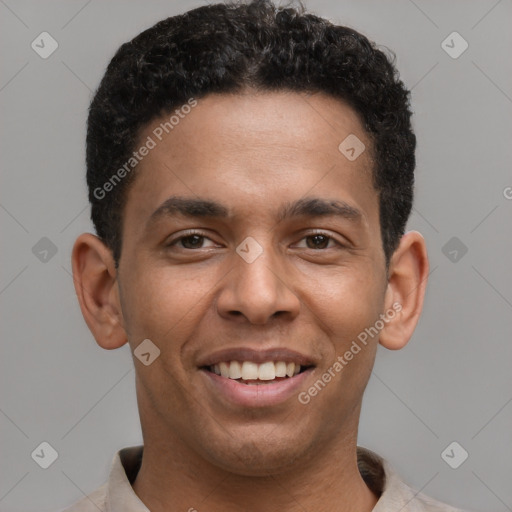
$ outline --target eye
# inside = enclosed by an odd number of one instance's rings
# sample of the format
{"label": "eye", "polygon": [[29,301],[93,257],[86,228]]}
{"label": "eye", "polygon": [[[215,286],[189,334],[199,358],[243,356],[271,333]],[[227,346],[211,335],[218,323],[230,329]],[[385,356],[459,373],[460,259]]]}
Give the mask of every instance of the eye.
{"label": "eye", "polygon": [[208,247],[214,247],[215,245],[212,241],[201,232],[193,231],[188,231],[186,234],[176,238],[166,245],[166,247],[173,247],[178,246],[178,248],[190,250],[197,249],[205,248],[204,244],[205,240],[209,240],[213,244]]}
{"label": "eye", "polygon": [[[210,247],[216,247],[215,243],[203,233],[198,231],[191,230],[170,241],[165,247],[176,247],[180,249],[192,250],[197,249],[202,249]],[[343,245],[327,233],[321,232],[314,232],[302,238],[300,242],[305,241],[305,245],[301,245],[295,246],[308,249],[317,250],[323,250],[337,247],[343,247]],[[205,241],[209,241],[211,245],[205,245]]]}
{"label": "eye", "polygon": [[[321,232],[315,232],[304,237],[301,241],[306,239],[306,248],[316,250],[328,249],[337,246],[343,246],[331,236],[325,233]],[[332,244],[329,246],[330,242]]]}

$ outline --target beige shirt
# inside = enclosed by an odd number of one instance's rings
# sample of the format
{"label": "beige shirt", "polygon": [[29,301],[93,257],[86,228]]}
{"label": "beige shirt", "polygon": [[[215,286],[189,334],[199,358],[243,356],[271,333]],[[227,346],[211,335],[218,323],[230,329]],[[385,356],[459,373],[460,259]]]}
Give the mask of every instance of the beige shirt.
{"label": "beige shirt", "polygon": [[[358,446],[357,451],[359,471],[369,488],[380,497],[372,512],[464,512],[459,509],[443,504],[415,491],[409,487],[399,478],[386,461],[370,450]],[[142,460],[143,446],[133,446],[121,450],[114,456],[108,480],[104,485],[69,508],[61,512],[150,512],[133,490],[130,484],[134,482]]]}

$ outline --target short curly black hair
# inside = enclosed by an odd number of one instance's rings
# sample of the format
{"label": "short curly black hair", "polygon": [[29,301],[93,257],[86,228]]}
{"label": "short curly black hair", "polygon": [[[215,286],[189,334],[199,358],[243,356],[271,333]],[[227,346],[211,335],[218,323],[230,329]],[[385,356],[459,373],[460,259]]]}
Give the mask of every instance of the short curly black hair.
{"label": "short curly black hair", "polygon": [[412,207],[414,178],[416,138],[411,126],[410,93],[399,78],[393,53],[390,58],[359,32],[344,26],[339,26],[306,11],[302,3],[297,7],[276,7],[271,0],[254,0],[248,3],[238,2],[207,5],[161,21],[121,46],[111,61],[89,107],[86,148],[87,179],[92,218],[97,234],[111,250],[117,268],[121,254],[123,214],[128,188],[137,173],[132,172],[106,191],[109,178],[131,158],[140,133],[151,121],[186,103],[191,98],[197,99],[212,93],[237,93],[249,87],[261,91],[321,92],[342,100],[358,113],[372,144],[374,159],[373,184],[378,194],[382,242],[387,266],[403,234]]}

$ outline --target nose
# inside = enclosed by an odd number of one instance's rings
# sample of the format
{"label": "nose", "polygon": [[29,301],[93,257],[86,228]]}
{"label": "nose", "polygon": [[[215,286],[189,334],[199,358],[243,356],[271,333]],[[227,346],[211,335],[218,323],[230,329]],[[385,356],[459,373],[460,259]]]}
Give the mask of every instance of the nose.
{"label": "nose", "polygon": [[217,311],[224,318],[241,322],[264,325],[275,317],[281,316],[290,320],[296,317],[300,310],[300,300],[293,290],[290,282],[291,270],[286,268],[286,262],[280,261],[281,255],[275,255],[270,248],[263,250],[262,254],[250,263],[234,252],[233,259],[233,270],[226,275],[223,287],[217,299]]}

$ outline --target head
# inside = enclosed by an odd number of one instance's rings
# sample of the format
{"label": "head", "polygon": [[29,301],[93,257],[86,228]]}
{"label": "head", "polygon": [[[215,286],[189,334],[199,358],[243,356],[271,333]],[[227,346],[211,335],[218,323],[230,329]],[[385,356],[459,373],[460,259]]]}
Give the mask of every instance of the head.
{"label": "head", "polygon": [[[129,170],[118,182],[114,176],[130,159],[139,146],[141,130],[151,121],[179,109],[193,98],[197,100],[213,93],[233,94],[248,88],[263,92],[283,91],[324,94],[337,98],[356,112],[362,124],[373,155],[372,182],[379,199],[380,231],[387,264],[403,233],[412,207],[416,141],[410,122],[409,95],[389,58],[363,35],[352,29],[335,25],[302,10],[278,9],[265,0],[239,5],[209,5],[162,21],[121,46],[110,63],[90,106],[87,137],[87,180],[94,224],[97,234],[112,251],[117,266],[122,252],[124,208],[128,191],[138,172],[138,164],[128,166]],[[104,187],[114,175],[113,187]]]}
{"label": "head", "polygon": [[[246,474],[281,470],[292,460],[308,460],[333,440],[355,440],[360,406],[379,342],[390,350],[403,347],[411,336],[421,311],[428,267],[424,240],[417,232],[404,233],[413,198],[415,137],[412,131],[408,92],[400,80],[391,59],[360,33],[298,10],[278,8],[263,0],[248,4],[207,6],[162,21],[121,46],[110,63],[90,107],[87,137],[87,179],[96,235],[81,234],[72,252],[75,283],[84,317],[100,346],[110,350],[128,342],[133,351],[147,338],[161,353],[147,366],[136,358],[138,400],[145,439],[166,436],[216,466]],[[253,403],[224,394],[212,372],[216,363],[238,359],[303,361],[292,396],[277,402],[261,396]],[[325,385],[308,392],[320,378]],[[362,343],[361,332],[372,332]]]}

